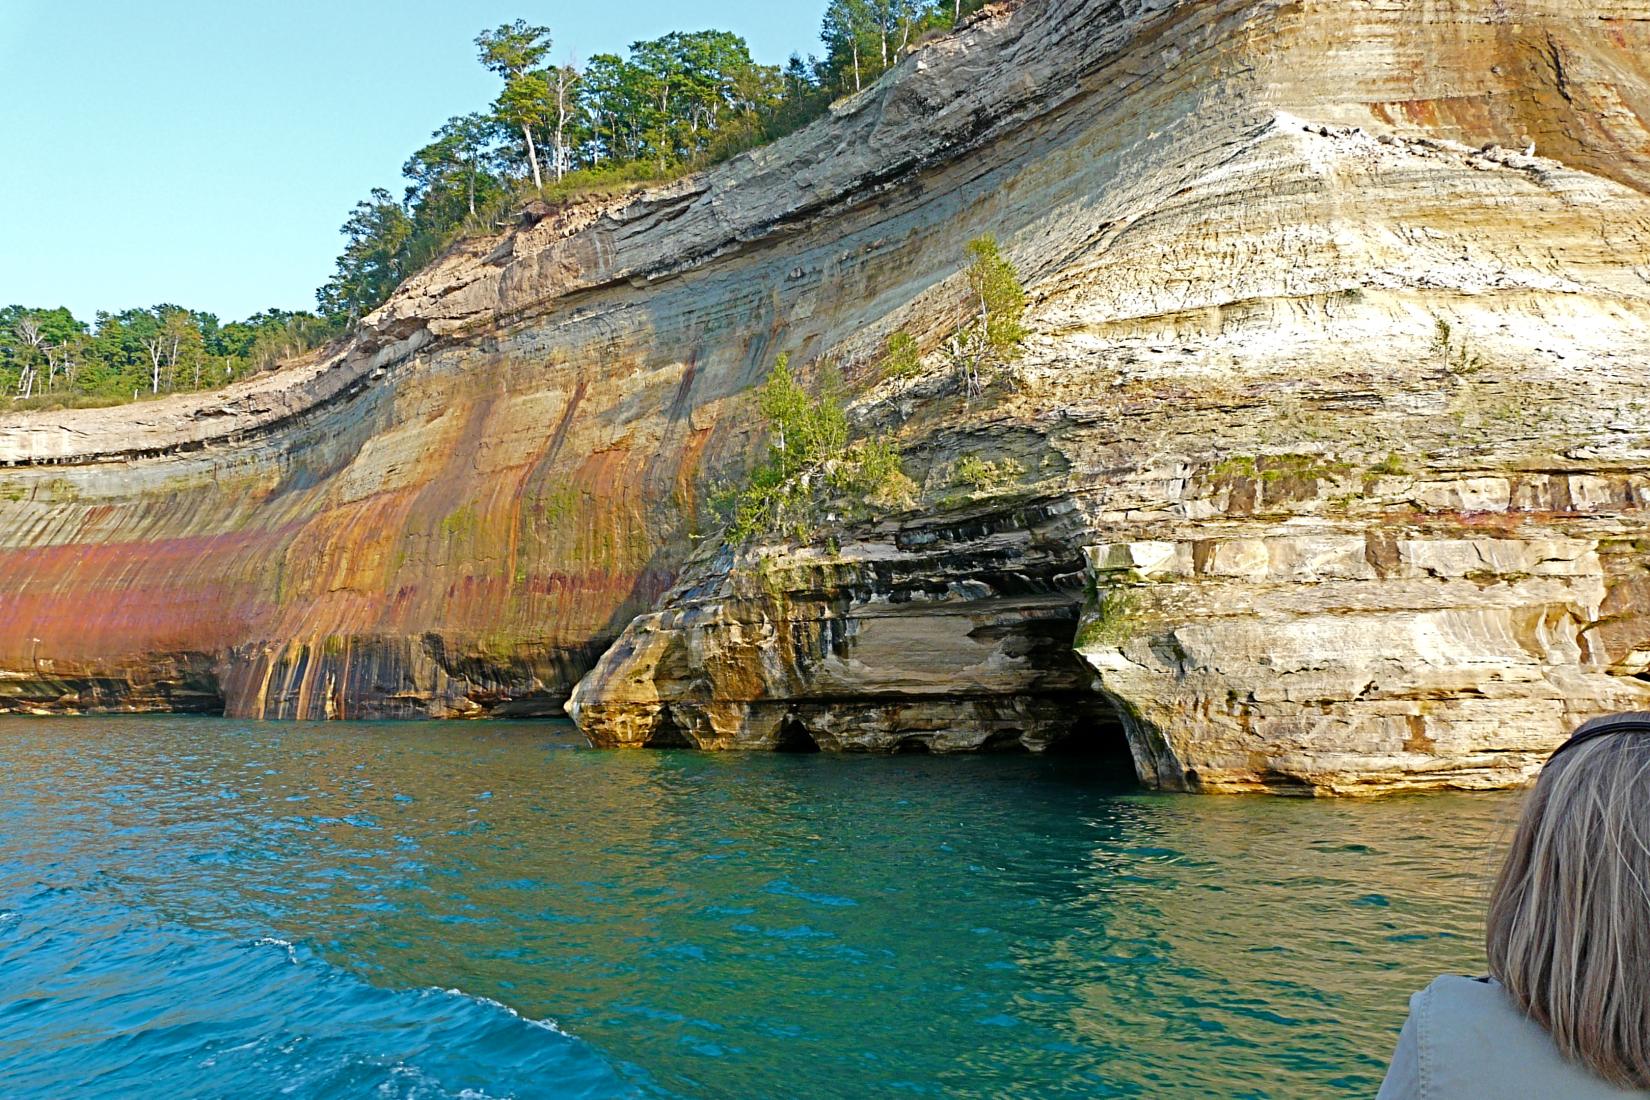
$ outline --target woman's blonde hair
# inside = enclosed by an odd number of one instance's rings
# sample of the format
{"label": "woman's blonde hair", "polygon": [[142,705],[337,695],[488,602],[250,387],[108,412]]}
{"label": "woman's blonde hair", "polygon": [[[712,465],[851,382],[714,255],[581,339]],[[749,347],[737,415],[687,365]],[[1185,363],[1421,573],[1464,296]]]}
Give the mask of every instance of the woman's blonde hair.
{"label": "woman's blonde hair", "polygon": [[1616,1085],[1650,1089],[1650,729],[1617,732],[1569,747],[1549,761],[1527,799],[1508,854],[1490,899],[1486,938],[1490,969],[1520,1007],[1548,1030],[1563,1053]]}

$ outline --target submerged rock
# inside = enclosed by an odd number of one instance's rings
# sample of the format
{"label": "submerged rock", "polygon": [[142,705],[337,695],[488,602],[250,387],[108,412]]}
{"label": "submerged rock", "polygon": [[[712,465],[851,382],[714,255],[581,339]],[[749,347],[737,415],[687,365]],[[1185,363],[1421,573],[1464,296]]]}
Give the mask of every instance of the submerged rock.
{"label": "submerged rock", "polygon": [[[222,392],[119,409],[24,415],[0,427],[0,710],[220,703],[235,715],[307,717],[557,713],[582,677],[569,709],[597,744],[943,752],[1127,743],[1144,782],[1174,789],[1336,791],[1520,783],[1575,719],[1650,695],[1650,547],[1643,543],[1650,474],[1650,181],[1650,0],[1476,0],[1444,10],[1250,0],[1032,0],[993,6],[962,30],[920,46],[889,75],[806,130],[695,178],[535,215],[499,238],[466,243],[407,285],[346,345]],[[821,523],[809,540],[718,549],[702,503],[710,486],[740,476],[761,440],[749,393],[781,351],[798,364],[838,361],[856,389],[856,429],[898,444],[919,499]],[[965,400],[936,348],[959,321],[965,242],[993,232],[1031,292],[1025,355],[979,396]],[[931,351],[917,378],[877,381],[874,363],[896,329]],[[965,458],[1012,459],[990,483],[957,484],[950,471]]]}

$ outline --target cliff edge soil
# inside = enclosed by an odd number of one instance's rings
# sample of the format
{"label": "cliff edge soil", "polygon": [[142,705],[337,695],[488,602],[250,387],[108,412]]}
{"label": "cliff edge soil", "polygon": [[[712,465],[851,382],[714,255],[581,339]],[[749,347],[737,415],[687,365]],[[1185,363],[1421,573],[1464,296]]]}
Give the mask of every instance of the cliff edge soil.
{"label": "cliff edge soil", "polygon": [[[215,394],[0,420],[0,711],[187,709],[284,718],[558,714],[566,704],[596,744],[885,751],[1053,750],[1116,730],[1147,784],[1189,790],[1356,791],[1520,783],[1580,717],[1650,701],[1650,0],[1469,0],[1427,5],[1268,0],[1028,0],[989,8],[802,132],[677,184],[524,216],[499,238],[468,242],[401,289],[345,346]],[[778,355],[845,368],[857,432],[896,441],[920,492],[905,505],[792,542],[725,548],[703,502],[713,484],[738,478],[762,445],[751,396]],[[964,394],[938,345],[961,320],[965,243],[996,235],[1030,291],[1026,354],[979,396]],[[930,352],[916,378],[877,379],[881,344],[903,328]],[[968,458],[995,463],[988,478],[957,476]]]}

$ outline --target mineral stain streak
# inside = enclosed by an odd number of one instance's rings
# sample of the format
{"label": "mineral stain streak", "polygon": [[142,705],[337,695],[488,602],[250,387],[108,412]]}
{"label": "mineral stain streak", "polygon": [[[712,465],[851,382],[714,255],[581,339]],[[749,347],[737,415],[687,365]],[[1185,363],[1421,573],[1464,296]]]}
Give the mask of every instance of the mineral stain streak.
{"label": "mineral stain streak", "polygon": [[[1186,790],[1356,791],[1520,783],[1577,718],[1650,702],[1650,405],[1650,0],[1464,0],[1452,5],[1350,5],[1309,0],[1031,0],[993,6],[956,33],[920,45],[885,78],[804,131],[686,181],[525,215],[501,238],[467,242],[408,284],[345,345],[224,391],[116,409],[14,416],[0,425],[0,710],[201,710],[289,718],[558,713],[566,703],[596,744],[851,751],[1041,751],[1123,736],[1145,783]],[[897,441],[923,497],[911,510],[829,530],[808,544],[715,547],[701,505],[711,483],[739,476],[758,445],[750,394],[778,353],[847,366],[858,430]],[[995,233],[1031,291],[1027,353],[983,398],[965,402],[936,348],[957,322],[965,242]],[[919,378],[879,382],[871,366],[896,328],[931,352]],[[1014,475],[989,488],[955,486],[947,473],[967,455],[1014,459]]]}

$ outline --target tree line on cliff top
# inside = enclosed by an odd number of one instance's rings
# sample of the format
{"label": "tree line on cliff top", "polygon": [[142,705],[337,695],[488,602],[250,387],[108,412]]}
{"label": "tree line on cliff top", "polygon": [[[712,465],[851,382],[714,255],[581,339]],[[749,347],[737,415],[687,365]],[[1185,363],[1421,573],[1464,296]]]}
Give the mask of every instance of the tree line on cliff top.
{"label": "tree line on cliff top", "polygon": [[98,314],[89,325],[62,308],[0,307],[0,390],[17,406],[108,404],[171,392],[210,389],[271,366],[340,334],[387,299],[399,284],[465,235],[492,232],[521,204],[534,198],[558,199],[672,177],[713,164],[793,131],[825,113],[832,100],[868,86],[923,35],[948,28],[983,5],[984,0],[829,0],[822,25],[823,56],[793,54],[784,67],[758,64],[741,36],[725,31],[676,32],[633,44],[623,53],[556,60],[551,29],[520,20],[483,32],[475,40],[479,62],[499,78],[497,97],[486,109],[450,118],[405,162],[401,195],[380,187],[354,207],[340,230],[346,241],[333,275],[318,291],[315,312],[272,309],[229,324],[208,313],[170,304]]}

